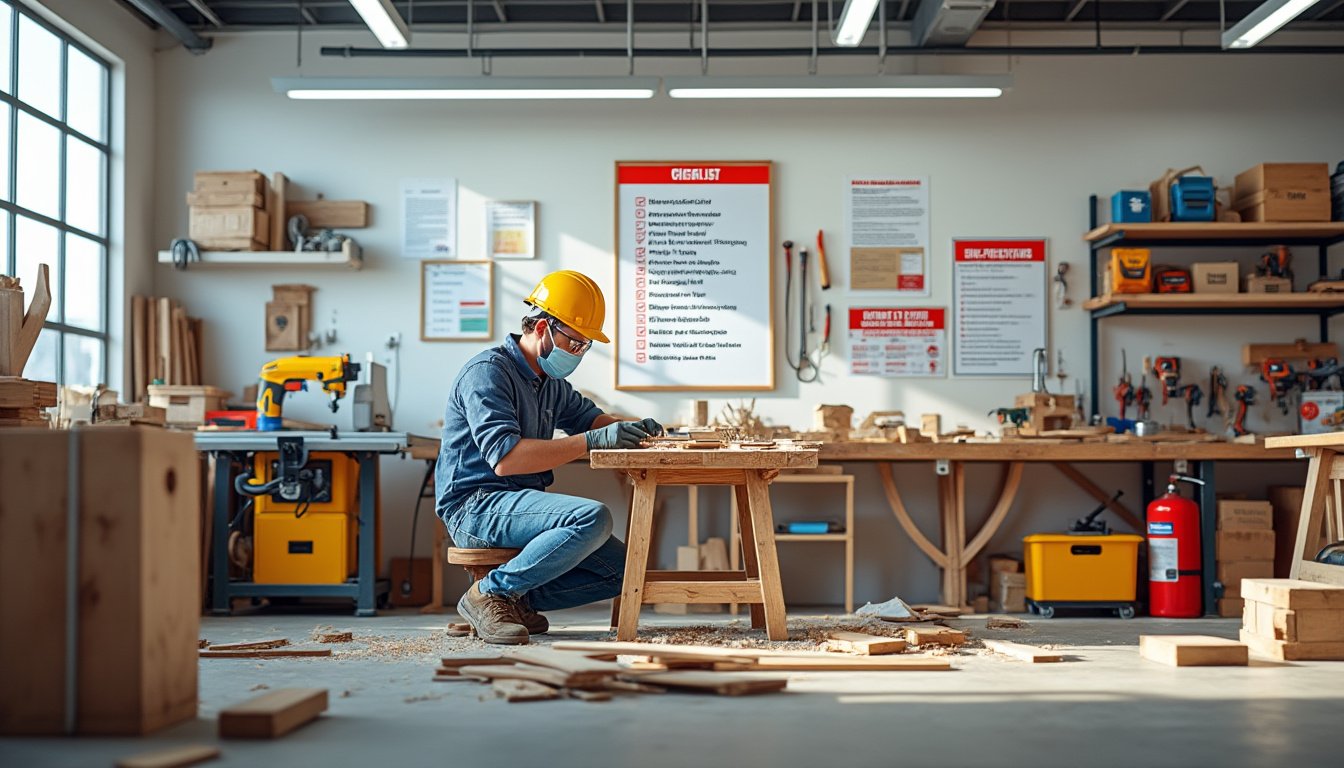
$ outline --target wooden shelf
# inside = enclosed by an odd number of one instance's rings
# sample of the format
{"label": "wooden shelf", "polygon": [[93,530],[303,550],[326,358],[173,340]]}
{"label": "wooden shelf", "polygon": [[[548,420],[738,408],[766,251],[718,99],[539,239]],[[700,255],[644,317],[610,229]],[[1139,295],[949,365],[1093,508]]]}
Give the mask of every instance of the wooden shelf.
{"label": "wooden shelf", "polygon": [[842,542],[848,540],[848,533],[818,534],[792,534],[776,533],[775,537],[776,541],[837,541]]}
{"label": "wooden shelf", "polygon": [[1344,310],[1344,293],[1319,293],[1299,292],[1284,294],[1255,294],[1247,293],[1227,294],[1207,293],[1177,294],[1116,294],[1088,299],[1083,305],[1084,309],[1100,314],[1117,314],[1123,312],[1183,312],[1189,310],[1202,310],[1229,313],[1245,312],[1251,314],[1262,312],[1316,314],[1329,314]]}
{"label": "wooden shelf", "polygon": [[[362,250],[353,240],[346,240],[341,252],[291,251],[200,251],[201,261],[188,263],[187,269],[229,267],[299,267],[344,265],[357,270],[363,267]],[[173,264],[172,251],[159,251],[158,258],[159,264]]]}
{"label": "wooden shelf", "polygon": [[1271,242],[1328,244],[1344,240],[1344,222],[1249,223],[1181,222],[1165,223],[1111,223],[1093,229],[1083,237],[1086,241],[1095,243],[1099,241],[1123,241],[1139,243],[1153,241],[1187,241],[1191,245],[1199,245],[1199,241],[1210,241],[1214,244],[1243,241],[1249,244]]}

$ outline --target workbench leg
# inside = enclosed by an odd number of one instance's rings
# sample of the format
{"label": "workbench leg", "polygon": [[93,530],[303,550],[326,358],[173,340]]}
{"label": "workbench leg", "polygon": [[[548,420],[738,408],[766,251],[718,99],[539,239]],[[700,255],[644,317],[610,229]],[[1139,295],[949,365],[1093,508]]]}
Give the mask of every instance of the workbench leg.
{"label": "workbench leg", "polygon": [[853,477],[848,477],[845,482],[846,526],[845,555],[845,610],[847,615],[852,614],[854,610],[853,592],[854,572],[854,492]]}
{"label": "workbench leg", "polygon": [[[738,515],[738,503],[735,491],[730,494],[730,533],[728,541],[729,569],[734,571],[739,570],[739,564],[741,560],[739,520]],[[730,615],[737,615],[739,611],[739,603],[730,603],[728,607]]]}
{"label": "workbench leg", "polygon": [[375,603],[376,575],[375,548],[377,531],[376,518],[377,491],[375,477],[378,454],[367,452],[357,454],[359,478],[359,495],[358,578],[358,594],[355,615],[359,617],[371,617],[377,614]]}
{"label": "workbench leg", "polygon": [[211,608],[214,615],[227,615],[231,613],[231,603],[228,589],[229,547],[229,525],[230,517],[229,502],[231,497],[233,456],[218,451],[214,455],[215,475],[212,522],[213,532],[211,574]]}
{"label": "workbench leg", "polygon": [[1320,539],[1323,520],[1327,507],[1327,500],[1330,495],[1330,479],[1337,454],[1329,448],[1313,448],[1308,450],[1310,457],[1308,470],[1292,555],[1290,578],[1295,579],[1302,578],[1302,564],[1314,562],[1315,550]]}
{"label": "workbench leg", "polygon": [[649,550],[652,533],[657,470],[643,470],[644,476],[636,480],[631,510],[629,531],[626,542],[627,554],[623,585],[620,601],[617,634],[617,641],[633,641],[636,637],[647,567],[650,554]]}
{"label": "workbench leg", "polygon": [[[739,535],[743,559],[743,569],[748,579],[760,580],[760,568],[754,529],[754,522],[751,516],[751,503],[747,485],[734,486]],[[752,627],[757,629],[766,627],[764,604],[752,602],[748,605]]]}
{"label": "workbench leg", "polygon": [[1214,461],[1196,461],[1197,477],[1205,483],[1199,489],[1201,541],[1203,612],[1205,616],[1215,616],[1219,615],[1215,586],[1217,578],[1216,557],[1216,527],[1217,517]]}
{"label": "workbench leg", "polygon": [[434,541],[432,546],[431,583],[431,600],[429,604],[422,607],[419,613],[426,614],[436,614],[443,613],[445,608],[443,601],[443,567],[446,555],[444,541],[446,537],[446,530],[441,520],[435,527]]}
{"label": "workbench leg", "polygon": [[747,490],[750,502],[750,511],[759,569],[767,636],[771,641],[783,641],[788,639],[787,621],[776,547],[773,516],[769,496],[769,486],[758,471],[747,470]]}

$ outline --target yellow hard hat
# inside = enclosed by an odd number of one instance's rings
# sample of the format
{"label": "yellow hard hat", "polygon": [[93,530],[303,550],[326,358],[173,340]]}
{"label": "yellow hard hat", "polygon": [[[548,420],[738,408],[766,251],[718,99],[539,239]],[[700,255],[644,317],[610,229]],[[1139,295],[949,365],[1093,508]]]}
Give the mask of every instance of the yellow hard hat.
{"label": "yellow hard hat", "polygon": [[609,339],[602,331],[605,315],[605,299],[597,283],[584,274],[569,269],[551,273],[542,278],[525,301],[590,339],[609,344]]}

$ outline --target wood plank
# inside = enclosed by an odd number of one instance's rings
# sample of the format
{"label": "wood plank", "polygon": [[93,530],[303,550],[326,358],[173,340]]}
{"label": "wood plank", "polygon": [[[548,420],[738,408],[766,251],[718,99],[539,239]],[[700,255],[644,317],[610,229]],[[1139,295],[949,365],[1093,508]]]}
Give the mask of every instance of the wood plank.
{"label": "wood plank", "polygon": [[120,759],[116,763],[116,768],[183,768],[219,758],[221,754],[220,748],[207,745],[190,745],[146,752]]}
{"label": "wood plank", "polygon": [[745,581],[663,581],[646,583],[643,590],[642,599],[644,603],[716,604],[735,602],[740,603],[762,603],[762,583],[759,579]]}
{"label": "wood plank", "polygon": [[902,653],[907,645],[906,640],[890,637],[880,636],[863,633],[843,631],[832,631],[827,634],[828,644],[832,649],[867,656]]}
{"label": "wood plank", "polygon": [[474,655],[444,657],[440,658],[440,664],[445,667],[457,667],[487,665],[507,665],[515,663],[512,659],[496,654],[486,654]]}
{"label": "wood plank", "polygon": [[1304,340],[1299,340],[1291,343],[1256,343],[1243,345],[1242,354],[1243,365],[1258,367],[1266,358],[1276,358],[1293,360],[1323,359],[1340,356],[1339,345],[1331,342],[1311,343]]}
{"label": "wood plank", "polygon": [[171,380],[172,343],[171,300],[165,297],[157,298],[157,321],[159,362],[157,375],[167,384],[177,383]]}
{"label": "wood plank", "polygon": [[907,642],[912,645],[941,645],[954,646],[963,645],[966,641],[965,632],[947,627],[932,625],[931,626],[911,627],[905,629]]}
{"label": "wood plank", "polygon": [[328,708],[328,693],[326,689],[306,688],[288,688],[277,690],[225,708],[219,712],[219,737],[224,738],[276,738],[284,735],[315,719]]}
{"label": "wood plank", "polygon": [[171,316],[172,328],[173,379],[175,384],[190,384],[186,380],[185,322],[185,310],[179,306],[174,306]]}
{"label": "wood plank", "polygon": [[146,398],[147,396],[147,387],[160,378],[158,314],[158,300],[152,296],[145,296],[146,306]]}
{"label": "wood plank", "polygon": [[1093,311],[1121,304],[1134,309],[1288,309],[1292,308],[1311,309],[1333,309],[1344,307],[1344,296],[1338,293],[1225,293],[1157,294],[1120,294],[1096,297],[1084,301],[1083,309]]}
{"label": "wood plank", "polygon": [[617,633],[617,640],[632,641],[636,637],[639,614],[643,601],[644,579],[647,568],[653,528],[653,517],[656,489],[657,471],[651,471],[636,479],[630,515],[626,546],[627,550],[623,587],[620,599]]}
{"label": "wood plank", "polygon": [[1273,605],[1245,599],[1243,609],[1243,628],[1259,636],[1290,642],[1325,642],[1344,641],[1344,611],[1326,610],[1294,610],[1279,608]]}
{"label": "wood plank", "polygon": [[1039,441],[939,443],[906,445],[870,442],[827,443],[820,448],[820,460],[830,462],[923,462],[940,460],[985,462],[1032,461],[1090,462],[1169,461],[1177,460],[1200,461],[1296,461],[1294,452],[1285,448],[1266,450],[1262,445],[1227,442],[1152,442],[1137,440],[1129,442],[1117,442],[1052,444]]}
{"label": "wood plank", "polygon": [[495,694],[512,703],[550,700],[558,698],[562,695],[557,688],[529,680],[513,679],[500,679],[492,681],[492,688]]}
{"label": "wood plank", "polygon": [[[759,569],[760,593],[768,639],[775,641],[788,640],[786,609],[782,593],[782,584],[774,535],[774,522],[767,483],[758,475],[748,477],[746,488],[750,507],[749,512]],[[755,602],[742,599],[724,601],[727,602]]]}
{"label": "wood plank", "polygon": [[145,297],[137,295],[132,297],[132,325],[131,340],[133,364],[132,371],[132,390],[128,401],[134,403],[145,402],[146,396],[148,366],[147,331],[147,301]]}
{"label": "wood plank", "polygon": [[310,201],[304,200],[287,200],[285,213],[289,217],[300,215],[306,216],[311,229],[330,228],[334,229],[367,227],[369,218],[369,205],[366,201],[352,200],[348,201],[319,199]]}
{"label": "wood plank", "polygon": [[1285,609],[1305,611],[1314,610],[1344,611],[1344,587],[1307,581],[1288,579],[1243,579],[1241,585],[1241,594],[1243,598]]}
{"label": "wood plank", "polygon": [[14,362],[17,358],[18,339],[23,325],[24,291],[12,288],[0,288],[0,376],[15,377],[22,375],[23,371],[21,367],[16,367]]}
{"label": "wood plank", "polygon": [[226,651],[273,649],[290,645],[290,641],[286,637],[268,639],[214,644],[209,646],[209,650]]}
{"label": "wood plank", "polygon": [[741,485],[746,482],[746,470],[734,469],[694,468],[674,468],[660,470],[659,479],[659,486],[683,485],[690,486],[708,486]]}
{"label": "wood plank", "polygon": [[1062,662],[1063,654],[1026,644],[990,639],[986,639],[982,641],[986,648],[994,652],[1032,663],[1043,663]]}
{"label": "wood plank", "polygon": [[17,335],[12,352],[11,363],[14,375],[21,375],[40,334],[52,303],[48,265],[42,262],[38,267],[37,285],[31,287],[28,307],[24,315],[22,324],[17,330]]}
{"label": "wood plank", "polygon": [[777,651],[760,649],[631,642],[579,641],[557,641],[551,646],[558,651],[572,651],[592,655],[626,655],[655,657],[661,659],[717,660],[726,659],[756,658],[767,655],[785,655]]}
{"label": "wood plank", "polygon": [[601,687],[608,676],[583,678],[557,669],[520,664],[486,665],[461,667],[457,671],[459,676],[480,678],[488,680],[524,680],[557,687],[578,687],[576,685]]}
{"label": "wood plank", "polygon": [[581,653],[570,652],[539,646],[518,649],[509,654],[510,658],[530,664],[559,670],[571,674],[594,675],[615,675],[625,671],[617,662],[596,660]]}
{"label": "wood plank", "polygon": [[1256,654],[1283,661],[1306,660],[1344,660],[1344,641],[1333,642],[1293,643],[1259,636],[1242,629],[1238,638]]}
{"label": "wood plank", "polygon": [[1219,637],[1195,635],[1140,635],[1139,640],[1140,655],[1144,658],[1171,666],[1246,666],[1248,662],[1248,649],[1246,644]]}
{"label": "wood plank", "polygon": [[728,582],[745,580],[747,576],[745,570],[648,570],[646,574],[646,583],[661,582],[690,581],[723,581]]}
{"label": "wood plank", "polygon": [[331,649],[297,649],[281,648],[279,649],[247,650],[241,651],[219,651],[208,649],[199,651],[199,658],[277,658],[300,657],[323,657],[332,655]]}
{"label": "wood plank", "polygon": [[290,213],[287,198],[288,179],[282,172],[275,172],[272,177],[269,199],[270,231],[270,238],[269,249],[277,251],[286,251],[294,247],[289,242],[287,234],[287,224]]}
{"label": "wood plank", "polygon": [[719,695],[735,696],[777,692],[785,689],[788,684],[787,678],[765,678],[753,675],[739,675],[688,670],[659,672],[640,675],[637,679],[640,684],[650,684],[666,688],[702,691],[711,691]]}
{"label": "wood plank", "polygon": [[[921,655],[893,655],[878,657],[855,657],[832,654],[804,655],[760,656],[751,668],[764,671],[938,671],[951,669],[950,661],[946,658]],[[716,663],[716,670],[721,667]]]}

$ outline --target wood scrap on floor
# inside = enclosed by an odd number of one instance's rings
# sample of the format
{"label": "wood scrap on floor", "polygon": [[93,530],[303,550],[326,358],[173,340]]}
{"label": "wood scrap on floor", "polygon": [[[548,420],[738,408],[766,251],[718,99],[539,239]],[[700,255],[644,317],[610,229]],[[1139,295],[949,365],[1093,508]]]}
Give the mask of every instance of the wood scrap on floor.
{"label": "wood scrap on floor", "polygon": [[550,700],[559,698],[561,694],[557,688],[528,680],[514,679],[496,679],[491,681],[491,686],[495,695],[502,698],[511,703]]}
{"label": "wood scrap on floor", "polygon": [[1143,635],[1139,637],[1139,650],[1142,658],[1176,667],[1191,666],[1246,666],[1248,662],[1248,649],[1246,644],[1219,637],[1192,635],[1175,635],[1165,636]]}
{"label": "wood scrap on floor", "polygon": [[556,669],[524,664],[513,665],[467,666],[459,669],[459,676],[487,680],[524,680],[560,688],[569,687],[578,688],[601,689],[603,681],[612,675],[581,676]]}
{"label": "wood scrap on floor", "polygon": [[734,671],[760,670],[765,671],[939,671],[952,669],[948,659],[924,655],[905,654],[876,657],[845,656],[824,653],[813,655],[762,656],[749,666],[732,664],[728,662],[716,663],[715,670]]}
{"label": "wood scrap on floor", "polygon": [[190,745],[147,752],[120,759],[115,764],[116,768],[183,768],[219,758],[221,754],[220,748],[204,745]]}
{"label": "wood scrap on floor", "polygon": [[286,638],[276,638],[270,639],[229,643],[222,643],[214,644],[209,646],[210,650],[223,651],[256,650],[277,648],[290,645],[290,641]]}
{"label": "wood scrap on floor", "polygon": [[910,645],[919,646],[929,645],[952,646],[959,646],[965,644],[966,636],[963,631],[941,626],[928,626],[926,627],[911,627],[906,629],[906,640]]}
{"label": "wood scrap on floor", "polygon": [[349,631],[344,632],[326,633],[321,634],[317,637],[317,641],[321,643],[344,643],[353,641],[353,633]]}
{"label": "wood scrap on floor", "polygon": [[222,651],[211,648],[197,652],[200,658],[278,658],[301,657],[329,657],[333,652],[329,649],[308,649],[282,648],[232,651],[226,650]]}
{"label": "wood scrap on floor", "polygon": [[462,623],[449,623],[447,627],[444,631],[444,634],[451,637],[463,637],[471,635],[473,631],[470,624]]}
{"label": "wood scrap on floor", "polygon": [[315,719],[328,708],[328,693],[326,689],[303,688],[290,688],[277,690],[224,709],[219,712],[219,734],[221,738],[274,738],[285,735]]}
{"label": "wood scrap on floor", "polygon": [[986,620],[985,629],[1023,629],[1030,626],[1029,622],[1021,619],[1010,617],[991,617]]}
{"label": "wood scrap on floor", "polygon": [[1063,654],[1035,646],[1025,644],[989,639],[984,639],[983,643],[985,648],[993,652],[1031,663],[1043,663],[1062,662]]}
{"label": "wood scrap on floor", "polygon": [[902,653],[906,648],[906,641],[899,639],[846,631],[836,631],[828,634],[828,647],[833,650],[868,656]]}
{"label": "wood scrap on floor", "polygon": [[764,678],[756,676],[737,675],[714,672],[686,671],[672,671],[672,672],[641,674],[638,679],[641,684],[650,683],[664,688],[710,691],[720,695],[732,696],[757,694],[781,691],[787,687],[788,682],[787,678]]}
{"label": "wood scrap on floor", "polygon": [[612,699],[610,692],[604,690],[600,691],[592,691],[572,689],[565,689],[565,696],[587,702],[606,702]]}

